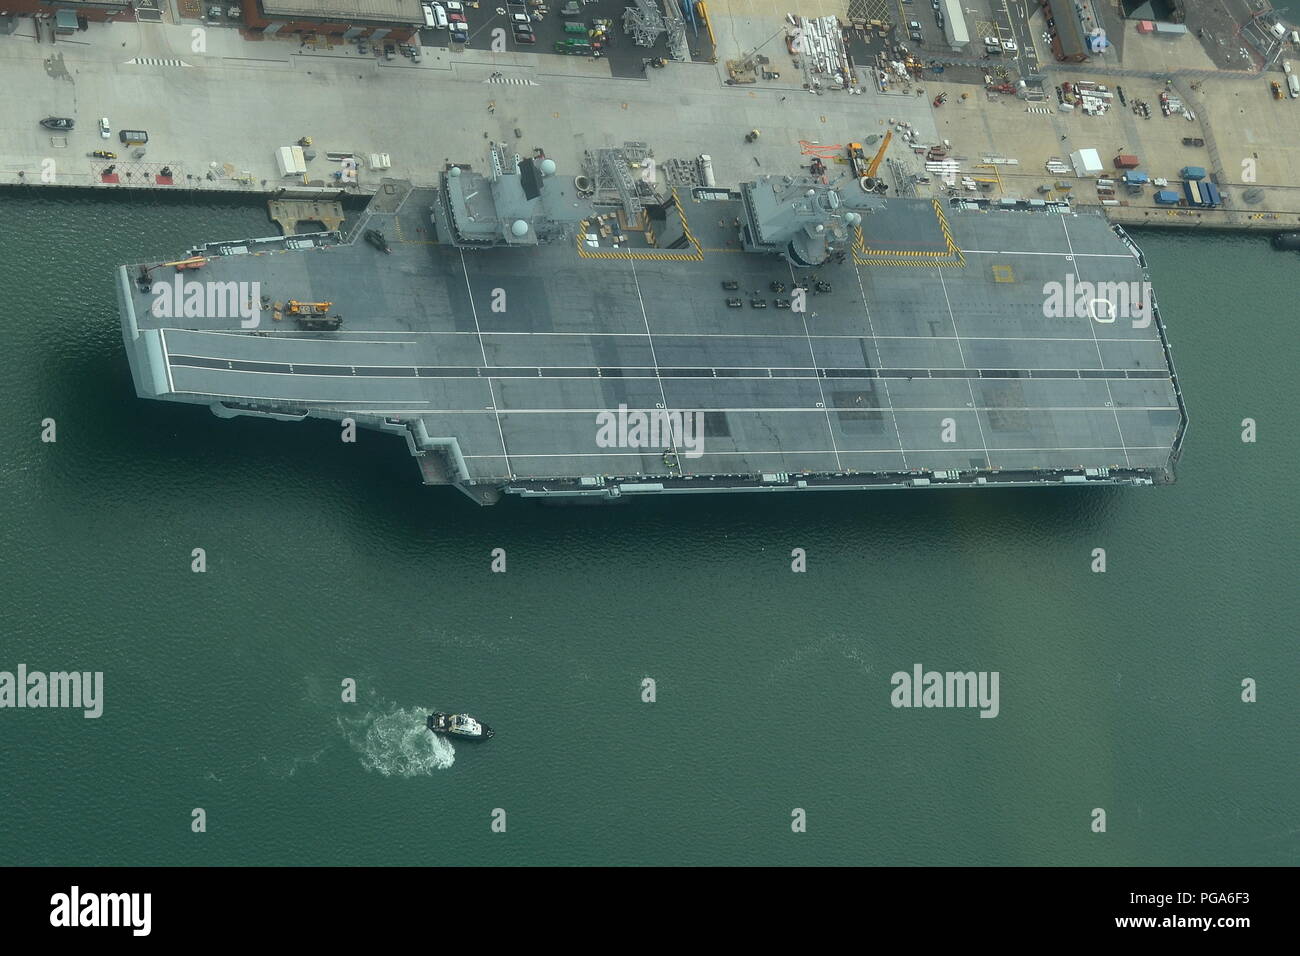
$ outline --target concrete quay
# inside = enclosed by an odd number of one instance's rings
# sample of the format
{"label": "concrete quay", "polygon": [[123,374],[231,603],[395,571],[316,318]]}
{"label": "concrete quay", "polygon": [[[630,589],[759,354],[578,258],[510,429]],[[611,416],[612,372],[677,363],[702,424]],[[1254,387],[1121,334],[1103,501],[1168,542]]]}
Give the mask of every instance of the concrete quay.
{"label": "concrete quay", "polygon": [[[761,0],[720,0],[710,8],[718,63],[676,63],[634,78],[612,76],[607,61],[547,54],[424,47],[421,62],[360,56],[348,45],[315,49],[291,40],[247,40],[236,30],[184,22],[99,24],[55,44],[37,43],[28,20],[16,34],[0,38],[0,78],[16,106],[0,118],[0,184],[232,191],[266,195],[373,194],[387,177],[430,186],[448,162],[482,163],[489,140],[516,144],[522,154],[541,146],[565,173],[579,173],[585,149],[632,140],[649,143],[659,160],[711,154],[718,183],[731,185],[767,172],[793,173],[816,153],[885,132],[889,120],[912,126],[922,144],[949,140],[964,175],[998,178],[990,198],[1034,198],[1061,179],[1071,180],[1070,199],[1081,206],[1100,205],[1093,183],[1047,173],[1043,163],[1084,147],[1096,147],[1105,163],[1119,152],[1137,153],[1148,176],[1176,180],[1183,165],[1209,168],[1228,202],[1219,210],[1156,206],[1151,188],[1133,196],[1118,188],[1119,205],[1101,207],[1112,220],[1124,224],[1282,230],[1300,225],[1300,100],[1272,98],[1268,83],[1282,73],[1221,72],[1190,35],[1177,41],[1125,35],[1122,58],[1103,65],[1059,65],[1035,51],[1050,98],[1037,105],[966,82],[978,69],[925,75],[904,93],[879,93],[867,68],[858,69],[862,93],[809,94],[784,48],[779,2]],[[1117,104],[1101,117],[1056,111],[1054,87],[1064,80],[1092,79],[1153,106],[1148,120]],[[741,87],[726,87],[723,61],[761,47],[782,79]],[[284,179],[275,162],[276,149],[308,136],[316,153],[304,177]],[[924,159],[896,136],[889,150],[892,169],[923,174]],[[1168,82],[1196,116],[1160,116],[1158,95]],[[145,129],[151,139],[139,159],[116,139],[121,128]],[[361,166],[354,186],[334,179],[340,154],[354,155]],[[75,132],[52,133],[37,124],[47,114],[76,118]],[[387,154],[390,168],[369,169],[370,154]],[[991,170],[980,165],[991,156],[1018,160]],[[117,152],[118,160],[94,160],[89,154],[101,149]],[[107,116],[114,133],[104,140],[96,127]],[[936,178],[918,194],[944,194]],[[750,128],[763,131],[754,145],[742,141]],[[102,181],[107,165],[115,166],[116,183]],[[945,106],[931,106],[938,92],[949,93]],[[1183,138],[1204,139],[1205,147],[1184,146]],[[831,164],[830,176],[847,174],[846,166]],[[811,13],[834,13],[825,2]],[[170,186],[156,178],[166,168]]]}
{"label": "concrete quay", "polygon": [[[91,24],[89,30],[54,45],[37,43],[27,28],[0,40],[0,80],[16,105],[0,119],[0,184],[125,188],[170,188],[274,194],[287,187],[302,194],[302,182],[280,177],[275,150],[309,135],[316,153],[305,178],[311,187],[337,194],[330,154],[351,153],[362,162],[355,193],[372,194],[386,177],[429,186],[448,162],[483,163],[489,140],[516,144],[524,154],[539,146],[566,172],[578,173],[585,150],[626,141],[646,141],[660,160],[711,154],[718,183],[736,183],[765,172],[794,172],[807,161],[799,142],[841,143],[884,127],[865,95],[815,95],[784,84],[740,89],[724,86],[717,63],[676,63],[634,79],[612,77],[604,61],[544,54],[424,48],[421,63],[358,56],[349,46],[316,52],[289,41],[248,41],[233,29],[207,29],[203,52],[193,52],[192,26],[157,23]],[[134,160],[116,136],[121,128],[148,130],[146,156]],[[70,134],[50,133],[38,121],[48,115],[73,117],[78,125]],[[927,104],[909,103],[902,114],[933,135]],[[367,161],[372,152],[390,156],[391,168],[371,171]],[[112,162],[120,182],[104,186],[100,173]],[[108,118],[114,134],[102,140],[97,129],[100,116]],[[159,187],[155,176],[166,165],[175,186]],[[117,161],[95,160],[88,154],[101,149],[118,153]],[[745,144],[744,132],[761,127],[759,143]]]}

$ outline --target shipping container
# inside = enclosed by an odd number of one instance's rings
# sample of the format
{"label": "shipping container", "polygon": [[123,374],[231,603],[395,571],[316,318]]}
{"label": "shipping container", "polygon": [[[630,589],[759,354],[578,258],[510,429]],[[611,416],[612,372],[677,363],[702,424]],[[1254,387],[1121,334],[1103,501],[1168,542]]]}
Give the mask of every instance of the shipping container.
{"label": "shipping container", "polygon": [[1214,207],[1220,205],[1221,201],[1221,197],[1217,188],[1214,184],[1207,181],[1198,184],[1202,194],[1202,198],[1206,205]]}
{"label": "shipping container", "polygon": [[1126,154],[1120,154],[1115,157],[1114,162],[1114,167],[1118,169],[1133,169],[1140,165],[1139,159],[1136,155]]}
{"label": "shipping container", "polygon": [[1124,174],[1123,181],[1129,185],[1142,185],[1149,182],[1149,176],[1144,172],[1129,170]]}
{"label": "shipping container", "polygon": [[1197,181],[1185,181],[1183,185],[1184,193],[1189,205],[1198,206],[1202,206],[1203,202]]}
{"label": "shipping container", "polygon": [[1205,179],[1207,175],[1206,170],[1202,167],[1189,165],[1182,168],[1180,174],[1182,179],[1193,180],[1200,180]]}
{"label": "shipping container", "polygon": [[1170,205],[1177,205],[1180,201],[1180,196],[1175,190],[1161,190],[1155,193],[1155,202],[1159,204]]}

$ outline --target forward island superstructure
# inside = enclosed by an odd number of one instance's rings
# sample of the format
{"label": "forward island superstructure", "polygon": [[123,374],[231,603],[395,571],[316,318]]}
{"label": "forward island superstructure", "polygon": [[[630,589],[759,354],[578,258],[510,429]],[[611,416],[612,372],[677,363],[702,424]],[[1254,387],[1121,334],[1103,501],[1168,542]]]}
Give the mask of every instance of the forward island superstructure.
{"label": "forward island superstructure", "polygon": [[645,144],[597,150],[583,175],[564,175],[545,156],[521,157],[502,144],[491,147],[485,169],[448,165],[434,186],[387,182],[349,231],[213,243],[172,261],[122,266],[118,276],[123,334],[137,392],[141,397],[208,405],[218,416],[347,420],[403,439],[428,484],[452,484],[483,504],[503,495],[608,499],[669,493],[1171,482],[1187,419],[1144,258],[1123,230],[1061,202],[884,198],[850,177],[763,175],[736,187],[671,188],[656,180]]}

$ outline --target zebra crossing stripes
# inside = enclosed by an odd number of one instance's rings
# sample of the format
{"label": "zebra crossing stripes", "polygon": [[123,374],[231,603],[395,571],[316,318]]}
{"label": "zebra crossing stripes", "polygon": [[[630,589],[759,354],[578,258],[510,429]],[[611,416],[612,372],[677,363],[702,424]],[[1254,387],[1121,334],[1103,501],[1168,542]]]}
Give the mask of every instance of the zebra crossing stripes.
{"label": "zebra crossing stripes", "polygon": [[125,62],[129,65],[166,66],[177,67],[191,67],[191,65],[178,58],[142,57],[135,57]]}
{"label": "zebra crossing stripes", "polygon": [[1026,108],[1026,112],[1036,114],[1042,114],[1049,115],[1054,112],[1051,108],[1042,106],[1030,106]]}
{"label": "zebra crossing stripes", "polygon": [[519,77],[509,76],[492,76],[483,82],[502,84],[537,86],[539,85],[534,80]]}

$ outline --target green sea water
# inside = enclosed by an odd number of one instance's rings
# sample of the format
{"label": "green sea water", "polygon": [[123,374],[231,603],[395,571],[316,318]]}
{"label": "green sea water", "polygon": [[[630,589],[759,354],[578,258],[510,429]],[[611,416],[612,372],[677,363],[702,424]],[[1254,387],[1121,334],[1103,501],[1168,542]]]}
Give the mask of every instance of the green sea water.
{"label": "green sea water", "polygon": [[[0,669],[104,671],[104,716],[89,721],[73,710],[0,710],[0,862],[46,864],[675,864],[1298,864],[1300,856],[1300,774],[1297,770],[1296,426],[1295,255],[1272,252],[1263,237],[1150,232],[1135,236],[1149,259],[1192,419],[1177,483],[1171,487],[718,497],[640,501],[610,508],[551,508],[513,500],[482,510],[455,491],[423,487],[401,441],[368,433],[346,446],[332,424],[218,420],[202,408],[137,400],[124,357],[113,290],[114,265],[180,253],[198,241],[273,233],[260,202],[9,193],[0,196],[0,288],[4,291],[0,434]],[[925,668],[1000,672],[1000,715],[890,707],[891,673]],[[485,745],[438,743],[421,726],[429,709],[470,710],[498,730]],[[1107,549],[1107,573],[1090,573],[1092,549]],[[807,550],[808,572],[791,573],[791,549]],[[1240,701],[1242,679],[1258,681],[1258,702]],[[507,573],[489,572],[494,548],[507,551]],[[189,570],[194,547],[208,553],[206,574]],[[358,702],[340,701],[344,678],[358,681]],[[1258,442],[1240,441],[1245,417],[1257,419]],[[57,422],[57,443],[39,441],[44,418]],[[1107,832],[1091,832],[1092,809],[1106,809]],[[807,811],[807,833],[791,832],[793,809]],[[657,701],[641,702],[643,678],[656,681]],[[193,809],[205,810],[207,832],[191,831]],[[495,809],[505,810],[506,833],[491,831]]]}

